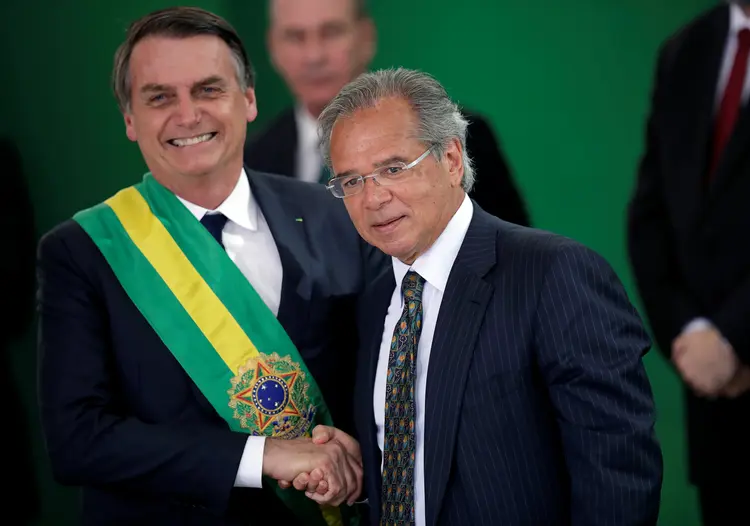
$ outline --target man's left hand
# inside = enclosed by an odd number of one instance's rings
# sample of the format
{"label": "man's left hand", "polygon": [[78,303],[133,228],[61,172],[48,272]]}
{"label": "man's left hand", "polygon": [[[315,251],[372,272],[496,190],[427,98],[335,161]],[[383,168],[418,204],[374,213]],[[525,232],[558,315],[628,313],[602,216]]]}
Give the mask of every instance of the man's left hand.
{"label": "man's left hand", "polygon": [[674,340],[672,347],[672,359],[685,382],[699,395],[711,397],[719,395],[721,390],[730,382],[737,372],[739,367],[739,361],[732,347],[715,328],[711,327],[689,332],[680,336]]}

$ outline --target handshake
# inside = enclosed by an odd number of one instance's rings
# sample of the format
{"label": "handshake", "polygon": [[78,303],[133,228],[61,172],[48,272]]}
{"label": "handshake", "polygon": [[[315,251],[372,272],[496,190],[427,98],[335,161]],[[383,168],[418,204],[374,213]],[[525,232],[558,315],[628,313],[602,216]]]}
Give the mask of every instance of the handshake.
{"label": "handshake", "polygon": [[351,506],[361,493],[363,471],[361,454],[359,445],[354,438],[335,428],[321,425],[313,429],[312,438],[306,437],[288,440],[270,438],[266,440],[263,459],[263,474],[278,481],[280,488],[287,489],[293,487],[298,490],[305,491],[307,497],[321,504],[337,506],[345,502]]}

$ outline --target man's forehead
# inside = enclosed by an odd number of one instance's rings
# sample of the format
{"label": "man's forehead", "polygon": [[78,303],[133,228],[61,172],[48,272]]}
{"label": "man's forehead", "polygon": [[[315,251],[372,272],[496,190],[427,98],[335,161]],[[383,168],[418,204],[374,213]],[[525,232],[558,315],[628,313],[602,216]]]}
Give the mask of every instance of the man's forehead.
{"label": "man's forehead", "polygon": [[297,25],[309,25],[327,20],[354,17],[355,13],[355,0],[269,0],[269,15],[271,24],[276,26]]}
{"label": "man's forehead", "polygon": [[149,37],[138,43],[133,50],[129,66],[134,84],[159,84],[190,85],[202,81],[208,77],[225,77],[232,74],[231,52],[226,44],[217,37],[201,36],[184,38]]}
{"label": "man's forehead", "polygon": [[406,160],[415,148],[419,149],[419,141],[411,127],[397,125],[386,127],[364,121],[357,122],[351,121],[341,121],[334,127],[331,145],[331,157],[336,169],[337,173],[362,173],[373,169],[393,160]]}

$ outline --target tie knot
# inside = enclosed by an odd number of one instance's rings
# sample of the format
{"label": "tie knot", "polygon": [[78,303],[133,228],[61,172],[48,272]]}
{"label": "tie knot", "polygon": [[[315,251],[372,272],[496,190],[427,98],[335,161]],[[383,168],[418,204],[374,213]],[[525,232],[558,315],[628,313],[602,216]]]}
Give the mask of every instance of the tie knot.
{"label": "tie knot", "polygon": [[424,286],[425,282],[424,278],[414,271],[408,271],[403,280],[402,285],[402,292],[405,300],[416,301],[421,301]]}
{"label": "tie knot", "polygon": [[738,32],[738,41],[739,47],[745,49],[750,48],[750,29],[744,28]]}
{"label": "tie knot", "polygon": [[214,214],[205,214],[200,221],[209,232],[216,239],[219,244],[223,246],[221,234],[228,219],[226,216],[220,213]]}

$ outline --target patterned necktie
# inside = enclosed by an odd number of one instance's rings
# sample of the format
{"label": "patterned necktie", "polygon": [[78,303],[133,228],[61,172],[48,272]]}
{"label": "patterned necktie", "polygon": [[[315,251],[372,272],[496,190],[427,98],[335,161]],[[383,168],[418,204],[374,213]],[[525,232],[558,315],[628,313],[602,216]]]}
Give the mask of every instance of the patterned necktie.
{"label": "patterned necktie", "polygon": [[214,214],[205,214],[200,221],[216,240],[223,249],[224,247],[222,240],[222,231],[228,219],[227,217],[220,213]]}
{"label": "patterned necktie", "polygon": [[382,512],[381,525],[411,525],[415,524],[414,497],[415,435],[416,415],[415,396],[417,348],[422,327],[422,296],[425,280],[417,273],[409,270],[402,283],[402,291],[404,302],[402,314],[394,330],[390,349],[386,381],[384,439],[384,459],[382,489]]}

